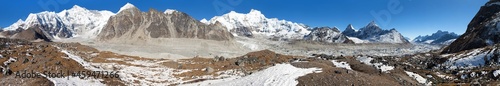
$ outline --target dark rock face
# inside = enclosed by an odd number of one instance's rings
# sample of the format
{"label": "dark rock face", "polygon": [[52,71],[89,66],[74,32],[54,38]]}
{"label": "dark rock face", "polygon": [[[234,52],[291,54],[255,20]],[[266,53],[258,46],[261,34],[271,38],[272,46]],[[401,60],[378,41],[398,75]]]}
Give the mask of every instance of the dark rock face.
{"label": "dark rock face", "polygon": [[468,50],[493,45],[500,42],[500,9],[500,5],[495,3],[500,2],[499,0],[491,0],[484,6],[482,6],[478,13],[475,16],[469,24],[465,33],[452,43],[449,46],[445,47],[441,53],[445,54],[446,53],[454,53],[459,52],[464,50]]}
{"label": "dark rock face", "polygon": [[234,37],[219,23],[212,24],[208,25],[200,22],[186,14],[178,11],[171,13],[162,13],[155,10],[151,9],[147,12],[142,12],[136,8],[131,8],[120,12],[116,15],[111,17],[108,21],[107,25],[103,29],[103,30],[98,36],[98,40],[104,41],[116,38],[179,38],[193,38],[215,40],[220,40],[218,41],[226,40],[230,40]]}
{"label": "dark rock face", "polygon": [[388,32],[389,31],[384,31],[372,21],[372,22],[363,28],[359,29],[361,30],[357,32],[357,34],[350,35],[356,37],[357,37],[361,39],[367,39],[367,38],[379,35],[381,35]]}
{"label": "dark rock face", "polygon": [[346,29],[342,32],[342,34],[347,35],[355,35],[356,33],[356,31],[352,25],[353,24],[349,24]]}
{"label": "dark rock face", "polygon": [[332,43],[354,43],[350,40],[337,29],[339,28],[333,27],[335,28],[325,27],[315,27],[310,34],[306,35],[304,39],[307,40],[323,42]]}
{"label": "dark rock face", "polygon": [[233,29],[230,31],[232,32],[238,35],[238,36],[253,37],[253,34],[251,29],[247,27],[241,27]]}

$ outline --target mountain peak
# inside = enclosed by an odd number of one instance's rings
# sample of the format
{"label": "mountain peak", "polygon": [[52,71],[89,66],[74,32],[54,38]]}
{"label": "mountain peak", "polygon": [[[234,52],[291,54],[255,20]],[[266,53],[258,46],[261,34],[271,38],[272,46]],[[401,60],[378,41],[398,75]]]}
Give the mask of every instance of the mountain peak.
{"label": "mountain peak", "polygon": [[339,28],[335,26],[331,29],[337,29]]}
{"label": "mountain peak", "polygon": [[86,9],[82,7],[77,5],[75,5],[70,9]]}
{"label": "mountain peak", "polygon": [[439,30],[437,31],[438,33],[443,32],[442,30]]}
{"label": "mountain peak", "polygon": [[122,6],[118,12],[118,13],[122,11],[127,9],[136,8],[133,4],[129,3],[127,3],[123,6]]}
{"label": "mountain peak", "polygon": [[232,11],[231,11],[227,14],[234,14],[238,12]]}
{"label": "mountain peak", "polygon": [[367,26],[378,26],[375,21],[371,21]]}
{"label": "mountain peak", "polygon": [[22,23],[25,22],[21,19],[17,19],[19,20],[15,23]]}
{"label": "mountain peak", "polygon": [[87,9],[83,7],[76,5],[74,5],[74,6],[66,11],[67,10],[65,10],[60,13],[71,12],[80,12],[87,11]]}
{"label": "mountain peak", "polygon": [[262,14],[261,11],[253,9],[252,8],[248,14]]}
{"label": "mountain peak", "polygon": [[210,24],[210,23],[207,19],[203,18],[203,19],[199,21],[206,24]]}
{"label": "mountain peak", "polygon": [[352,24],[349,24],[346,29],[347,30],[349,30],[356,31],[353,26]]}
{"label": "mountain peak", "polygon": [[21,19],[19,19],[19,20],[10,26],[9,27],[1,28],[0,29],[5,30],[17,30],[21,24],[24,24],[24,21]]}

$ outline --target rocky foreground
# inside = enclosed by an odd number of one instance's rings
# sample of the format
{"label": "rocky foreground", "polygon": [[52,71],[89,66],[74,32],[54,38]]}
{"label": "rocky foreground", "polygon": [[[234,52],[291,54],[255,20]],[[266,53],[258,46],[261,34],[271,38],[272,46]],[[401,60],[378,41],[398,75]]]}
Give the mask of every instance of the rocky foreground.
{"label": "rocky foreground", "polygon": [[[267,50],[252,52],[239,57],[225,57],[219,56],[213,57],[195,57],[191,59],[170,60],[168,59],[154,59],[131,56],[121,55],[105,51],[99,51],[93,48],[75,43],[31,42],[21,40],[5,39],[0,39],[1,49],[1,54],[0,61],[4,63],[1,67],[2,71],[0,83],[7,85],[80,85],[84,84],[103,85],[246,85],[283,85],[288,83],[290,85],[375,85],[406,86],[413,85],[417,86],[422,85],[473,85],[477,84],[488,85],[497,85],[500,72],[497,67],[498,63],[492,62],[498,60],[498,54],[497,46],[485,48],[479,51],[490,50],[492,58],[477,60],[471,60],[476,62],[485,61],[489,61],[483,64],[479,63],[477,67],[473,65],[461,65],[459,64],[478,54],[467,52],[445,55],[439,55],[435,52],[424,53],[408,56],[401,56],[395,57],[387,56],[383,57],[379,56],[335,56],[323,54],[315,54],[308,57],[283,55]],[[22,78],[16,77],[16,73],[24,70],[31,71],[43,75],[45,71],[53,72],[64,71],[118,71],[118,78],[106,77],[76,77],[70,74],[59,77],[51,77],[46,75],[39,78]],[[486,53],[487,57],[490,53]]]}

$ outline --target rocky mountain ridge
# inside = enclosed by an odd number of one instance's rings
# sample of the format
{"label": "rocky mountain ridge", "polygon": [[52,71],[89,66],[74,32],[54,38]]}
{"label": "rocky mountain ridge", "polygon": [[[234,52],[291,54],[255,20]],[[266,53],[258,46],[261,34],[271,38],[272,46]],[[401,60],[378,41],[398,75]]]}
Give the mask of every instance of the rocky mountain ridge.
{"label": "rocky mountain ridge", "polygon": [[443,49],[442,53],[454,53],[459,52],[465,50],[467,50],[489,46],[496,44],[500,42],[500,1],[498,0],[490,0],[490,1],[483,6],[482,6],[478,12],[469,24],[465,33],[458,38],[457,41],[455,41],[448,46]]}
{"label": "rocky mountain ridge", "polygon": [[98,36],[98,40],[102,41],[117,40],[117,41],[125,39],[131,40],[133,39],[142,40],[146,40],[152,38],[196,38],[200,39],[221,40],[232,40],[233,36],[228,32],[226,30],[220,23],[216,23],[207,25],[202,23],[188,15],[188,14],[177,11],[165,12],[159,12],[155,9],[151,9],[147,12],[142,12],[134,6],[128,3],[121,8],[120,12],[116,15],[111,17],[106,25]]}
{"label": "rocky mountain ridge", "polygon": [[383,30],[373,21],[367,25],[359,30],[355,30],[353,26],[352,25],[348,25],[348,27],[341,33],[343,34],[350,37],[354,37],[358,38],[362,40],[366,40],[372,43],[409,43],[409,41],[407,40],[396,30],[394,28],[389,30]]}
{"label": "rocky mountain ridge", "polygon": [[317,28],[313,28],[312,32],[304,37],[304,40],[317,41],[321,42],[334,43],[353,43],[352,41],[348,39],[345,35],[341,34],[337,27],[329,28],[331,27],[315,27]]}
{"label": "rocky mountain ridge", "polygon": [[432,35],[419,36],[412,40],[413,43],[417,43],[432,44],[442,44],[447,45],[454,41],[455,40],[460,36],[452,32],[438,30],[437,32],[432,34]]}

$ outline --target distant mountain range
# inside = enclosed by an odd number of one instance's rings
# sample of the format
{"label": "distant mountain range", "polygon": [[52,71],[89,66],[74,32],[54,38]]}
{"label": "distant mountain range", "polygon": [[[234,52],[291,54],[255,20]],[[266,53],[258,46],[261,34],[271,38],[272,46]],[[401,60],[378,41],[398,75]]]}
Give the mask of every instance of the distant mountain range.
{"label": "distant mountain range", "polygon": [[307,40],[323,42],[332,43],[353,43],[352,41],[347,38],[347,36],[343,35],[338,29],[337,27],[332,28],[328,27],[315,27],[317,28],[313,28],[311,33],[307,35],[306,35],[304,39]]}
{"label": "distant mountain range", "polygon": [[[10,26],[3,29],[3,34],[9,33],[14,34],[23,30],[28,30],[26,29],[32,28],[36,29],[37,28],[44,32],[48,33],[47,36],[48,38],[55,39],[75,37],[90,38],[95,38],[96,36],[102,29],[107,22],[110,16],[116,15],[109,11],[88,10],[88,9],[75,5],[70,9],[62,11],[58,13],[46,11],[34,14],[30,14],[24,21],[20,19],[16,22]],[[13,37],[13,35],[10,35],[6,37]]]}
{"label": "distant mountain range", "polygon": [[254,9],[253,9],[248,13],[246,14],[242,13],[238,13],[234,11],[232,11],[228,13],[221,16],[216,16],[207,21],[206,19],[200,20],[203,22],[207,24],[213,24],[217,22],[219,22],[224,26],[232,33],[236,36],[246,36],[250,37],[255,34],[259,34],[267,36],[274,37],[281,39],[302,39],[303,36],[308,34],[311,32],[307,30],[309,27],[303,24],[293,22],[284,20],[280,20],[276,18],[268,18],[259,11]]}
{"label": "distant mountain range", "polygon": [[284,20],[280,20],[276,18],[267,18],[260,11],[253,9],[248,13],[239,13],[232,11],[221,16],[215,16],[209,20],[203,19],[199,21],[193,18],[187,14],[179,11],[168,9],[163,12],[159,12],[151,8],[148,12],[142,12],[132,4],[128,3],[119,9],[117,14],[107,11],[90,10],[76,5],[72,8],[58,13],[45,11],[40,13],[30,14],[26,21],[20,20],[8,27],[4,28],[0,35],[9,38],[27,38],[19,33],[30,28],[41,30],[34,30],[40,33],[46,33],[38,37],[34,37],[30,36],[31,39],[56,40],[78,37],[81,38],[102,40],[119,39],[132,39],[161,38],[194,38],[214,40],[231,40],[235,36],[253,37],[255,35],[260,35],[282,40],[299,39],[332,43],[409,43],[396,29],[384,30],[377,25],[373,21],[359,30],[355,30],[353,26],[349,24],[345,31],[341,32],[337,28],[321,27],[315,27],[313,28],[303,24]]}
{"label": "distant mountain range", "polygon": [[433,35],[419,36],[412,40],[413,43],[417,43],[432,44],[437,44],[448,45],[452,42],[456,40],[456,39],[460,36],[452,32],[438,30],[437,32],[432,34]]}
{"label": "distant mountain range", "polygon": [[354,28],[351,24],[347,26],[346,30],[345,30],[341,33],[352,38],[353,37],[355,37],[362,40],[365,40],[365,42],[372,43],[409,43],[409,41],[407,40],[396,30],[394,28],[389,30],[384,30],[379,27],[374,21],[372,21],[367,25],[359,30],[354,29]]}

